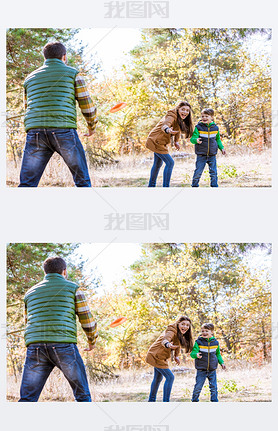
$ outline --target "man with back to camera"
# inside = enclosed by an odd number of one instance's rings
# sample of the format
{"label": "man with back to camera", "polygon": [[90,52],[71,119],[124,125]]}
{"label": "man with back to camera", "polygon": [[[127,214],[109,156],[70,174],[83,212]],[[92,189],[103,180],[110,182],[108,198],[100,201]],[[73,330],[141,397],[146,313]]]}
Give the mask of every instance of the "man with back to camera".
{"label": "man with back to camera", "polygon": [[94,347],[98,336],[96,323],[93,319],[84,294],[75,283],[67,280],[66,262],[60,257],[50,257],[43,263],[45,278],[27,291],[24,298],[27,323],[24,336],[27,350],[20,391],[20,402],[37,402],[41,392],[52,370],[56,366],[61,370],[71,386],[76,401],[83,402],[91,402],[91,398],[84,364],[77,347],[77,337],[76,314],[88,338],[88,347],[84,351],[91,351]]}
{"label": "man with back to camera", "polygon": [[84,78],[80,76],[77,69],[67,66],[66,46],[59,42],[46,43],[43,49],[45,61],[43,65],[28,75],[24,82],[25,106],[26,110],[24,121],[25,130],[27,133],[23,159],[21,167],[19,187],[37,187],[47,164],[54,152],[60,154],[70,170],[76,187],[91,187],[90,179],[84,150],[77,133],[76,99],[88,126],[88,132],[85,136],[92,136],[97,122],[96,111],[85,84]]}

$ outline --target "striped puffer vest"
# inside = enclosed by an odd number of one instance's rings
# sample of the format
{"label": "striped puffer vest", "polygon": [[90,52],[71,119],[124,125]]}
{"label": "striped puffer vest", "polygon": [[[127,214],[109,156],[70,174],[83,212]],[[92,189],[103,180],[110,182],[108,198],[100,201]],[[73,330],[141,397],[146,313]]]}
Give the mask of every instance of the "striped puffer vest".
{"label": "striped puffer vest", "polygon": [[199,137],[202,141],[201,144],[196,144],[195,147],[195,153],[198,155],[203,155],[212,156],[217,154],[218,149],[218,145],[216,140],[216,136],[219,130],[218,126],[214,123],[214,122],[209,125],[205,124],[206,123],[199,122],[196,126],[199,132]]}
{"label": "striped puffer vest", "polygon": [[216,369],[218,365],[218,360],[216,354],[217,347],[219,346],[219,342],[214,338],[210,339],[210,342],[207,338],[199,337],[196,341],[196,342],[199,346],[199,352],[201,353],[202,357],[203,358],[196,358],[195,361],[195,368],[201,370],[203,370],[212,371]]}
{"label": "striped puffer vest", "polygon": [[25,79],[24,86],[27,97],[27,108],[24,120],[25,130],[36,128],[77,128],[77,120],[75,94],[75,80],[78,70],[68,66],[61,60],[57,59],[47,59],[43,66],[34,71]]}
{"label": "striped puffer vest", "polygon": [[24,300],[27,311],[27,324],[24,337],[26,346],[31,343],[42,342],[46,342],[77,343],[77,335],[75,305],[75,296],[78,286],[74,283],[67,280],[60,274],[52,273],[46,275],[42,281],[27,291]]}

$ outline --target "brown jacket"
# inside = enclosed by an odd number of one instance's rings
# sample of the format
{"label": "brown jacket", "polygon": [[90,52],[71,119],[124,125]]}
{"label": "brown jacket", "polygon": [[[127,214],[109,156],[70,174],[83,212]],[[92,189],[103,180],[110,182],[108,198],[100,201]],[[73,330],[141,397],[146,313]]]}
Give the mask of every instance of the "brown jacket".
{"label": "brown jacket", "polygon": [[164,129],[168,127],[172,127],[174,131],[180,131],[174,137],[175,142],[179,141],[181,135],[181,131],[179,125],[177,121],[177,109],[175,108],[168,111],[166,115],[160,121],[151,131],[148,136],[146,143],[146,147],[150,150],[157,153],[162,154],[168,154],[168,149],[167,147],[170,143],[170,139],[172,135],[165,133]]}
{"label": "brown jacket", "polygon": [[[146,362],[151,365],[155,367],[164,369],[169,368],[168,361],[171,355],[171,349],[165,347],[165,343],[170,342],[175,345],[181,345],[177,336],[177,323],[169,325],[164,332],[151,346],[148,351],[146,358]],[[179,356],[180,351],[180,347],[174,350],[175,357]]]}

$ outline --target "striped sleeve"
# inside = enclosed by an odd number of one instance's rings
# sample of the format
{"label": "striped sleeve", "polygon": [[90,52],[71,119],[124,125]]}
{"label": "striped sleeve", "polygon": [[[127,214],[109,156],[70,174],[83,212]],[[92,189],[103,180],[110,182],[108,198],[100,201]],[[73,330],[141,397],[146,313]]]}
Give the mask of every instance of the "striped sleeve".
{"label": "striped sleeve", "polygon": [[89,308],[84,292],[78,289],[75,296],[75,310],[78,317],[81,325],[88,339],[89,344],[95,345],[98,335],[97,329],[97,325],[94,320]]}
{"label": "striped sleeve", "polygon": [[97,111],[96,107],[95,107],[88,91],[86,85],[84,78],[77,73],[75,80],[75,97],[78,103],[82,113],[87,123],[90,130],[94,130],[98,121],[97,116],[96,118]]}

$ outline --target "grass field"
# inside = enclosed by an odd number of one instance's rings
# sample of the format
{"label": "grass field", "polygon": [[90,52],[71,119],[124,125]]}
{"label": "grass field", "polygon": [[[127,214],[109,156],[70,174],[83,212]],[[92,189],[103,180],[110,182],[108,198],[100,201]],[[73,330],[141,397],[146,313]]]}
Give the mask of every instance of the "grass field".
{"label": "grass field", "polygon": [[[271,187],[271,149],[260,152],[247,149],[236,150],[232,148],[227,151],[228,155],[224,156],[220,153],[217,157],[219,183],[219,187]],[[152,154],[148,153],[147,155],[125,156],[118,158],[118,163],[107,165],[97,168],[90,168],[90,175],[93,187],[147,187],[153,160]],[[51,186],[62,187],[73,187],[73,183],[71,175],[67,167],[57,154],[52,158],[45,171],[40,183],[40,187],[47,187]],[[190,187],[191,181],[195,166],[195,154],[193,154],[191,148],[191,152],[183,152],[184,158],[175,158],[175,164],[172,176],[171,183],[171,187]],[[11,187],[18,186],[20,167],[20,162],[15,166],[14,162],[10,161],[7,164],[7,185]],[[209,177],[207,166],[200,181],[200,187],[209,187]],[[162,167],[157,183],[158,188],[162,186],[162,177],[163,167]]]}
{"label": "grass field", "polygon": [[[227,372],[220,369],[217,370],[218,380],[219,402],[271,402],[271,366],[270,364],[259,367],[252,367],[247,365],[241,365],[229,364]],[[151,382],[153,376],[152,369],[137,371],[121,371],[118,378],[94,383],[90,381],[90,387],[93,401],[100,402],[147,402]],[[56,369],[51,375],[44,388],[39,401],[45,402],[54,401],[66,402],[67,401],[74,401],[70,387],[63,375]],[[192,392],[195,382],[195,369],[189,369],[181,374],[175,372],[175,379],[171,396],[171,402],[190,402]],[[19,375],[16,382],[14,377],[8,377],[7,385],[8,389],[7,397],[8,401],[17,401],[19,396],[20,377]],[[200,402],[209,402],[209,392],[208,383],[203,388],[200,398]],[[157,401],[162,401],[163,381],[158,392]]]}

